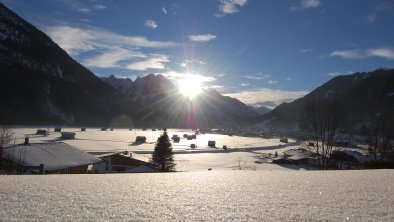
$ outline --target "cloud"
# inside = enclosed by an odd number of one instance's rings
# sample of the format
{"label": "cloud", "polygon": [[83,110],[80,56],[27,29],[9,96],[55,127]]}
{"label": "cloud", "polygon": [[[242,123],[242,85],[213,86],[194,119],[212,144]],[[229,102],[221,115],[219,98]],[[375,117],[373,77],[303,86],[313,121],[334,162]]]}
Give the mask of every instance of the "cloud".
{"label": "cloud", "polygon": [[108,68],[124,68],[124,65],[120,63],[134,58],[146,58],[147,56],[140,52],[127,49],[119,48],[115,48],[106,52],[86,59],[82,61],[83,64],[89,67]]}
{"label": "cloud", "polygon": [[161,8],[161,9],[164,14],[167,15],[168,13],[167,9],[164,7]]}
{"label": "cloud", "polygon": [[204,35],[190,35],[188,36],[190,41],[194,42],[203,43],[211,41],[217,38],[215,37],[217,36],[210,34],[206,34]]}
{"label": "cloud", "polygon": [[357,50],[345,50],[341,51],[335,51],[333,52],[328,56],[333,57],[339,57],[349,59],[360,59],[365,58],[365,56],[361,51]]}
{"label": "cloud", "polygon": [[247,83],[246,83],[242,83],[240,84],[242,87],[246,87],[251,85]]}
{"label": "cloud", "polygon": [[127,65],[126,68],[132,70],[144,71],[150,69],[165,69],[165,63],[166,63],[170,62],[169,57],[169,56],[161,54],[150,54],[151,57],[142,61],[134,62]]}
{"label": "cloud", "polygon": [[291,81],[293,79],[289,77],[284,80],[286,81]]}
{"label": "cloud", "polygon": [[379,57],[391,60],[394,60],[394,49],[392,48],[377,48],[375,49],[371,49],[367,50],[367,54],[368,56],[372,56]]}
{"label": "cloud", "polygon": [[223,16],[227,14],[232,14],[238,12],[238,7],[242,7],[243,6],[247,3],[248,0],[219,0],[220,4],[219,5],[219,12],[221,13],[214,15],[218,17],[219,17]]}
{"label": "cloud", "polygon": [[242,77],[254,80],[265,80],[270,78],[270,75],[264,75],[260,73],[256,73],[258,74],[247,75]]}
{"label": "cloud", "polygon": [[315,49],[307,48],[309,49],[301,49],[300,52],[303,53],[307,53],[315,51]]}
{"label": "cloud", "polygon": [[130,36],[122,35],[102,29],[94,28],[85,28],[73,27],[65,25],[63,26],[55,26],[46,28],[46,33],[58,44],[71,55],[77,55],[82,52],[86,52],[94,50],[100,50],[105,49],[109,50],[117,47],[128,48],[132,47],[155,48],[163,48],[176,47],[180,45],[177,43],[168,41],[168,42],[150,40],[143,36]]}
{"label": "cloud", "polygon": [[192,60],[184,60],[178,65],[181,67],[185,67],[183,68],[196,65],[204,65],[208,64],[204,61],[195,59],[190,59]]}
{"label": "cloud", "polygon": [[278,81],[272,80],[268,80],[269,85],[270,84],[274,84],[278,83]]}
{"label": "cloud", "polygon": [[157,23],[153,20],[145,20],[145,26],[149,27],[153,29],[156,29],[158,27]]}
{"label": "cloud", "polygon": [[59,1],[64,4],[68,7],[75,11],[83,13],[90,13],[93,11],[103,10],[106,9],[106,6],[102,4],[93,4],[93,5],[85,3],[81,1],[67,1],[63,0],[65,1]]}
{"label": "cloud", "polygon": [[353,73],[352,71],[347,71],[349,72],[332,72],[328,73],[328,76],[333,77],[344,75],[349,75]]}
{"label": "cloud", "polygon": [[249,105],[256,106],[261,106],[263,103],[268,108],[272,109],[284,102],[290,102],[296,99],[304,96],[310,92],[308,91],[291,91],[277,90],[266,88],[262,88],[248,91],[243,91],[235,93],[225,94],[227,96],[233,97]]}
{"label": "cloud", "polygon": [[290,10],[295,11],[301,11],[312,8],[315,8],[321,5],[321,4],[320,0],[301,0],[297,6],[294,6],[290,7]]}
{"label": "cloud", "polygon": [[380,47],[382,48],[377,48],[369,49],[362,51],[357,49],[353,50],[334,51],[328,56],[333,57],[339,57],[349,59],[362,59],[374,57],[378,57],[391,60],[394,60],[394,49],[389,47]]}
{"label": "cloud", "polygon": [[394,3],[387,2],[383,2],[375,7],[372,13],[367,16],[366,19],[369,24],[373,24],[378,16],[379,15],[383,13],[391,11],[393,8],[394,10]]}
{"label": "cloud", "polygon": [[374,23],[374,22],[376,18],[376,14],[371,14],[366,17],[368,18],[366,18],[368,23],[370,24]]}
{"label": "cloud", "polygon": [[88,23],[93,22],[91,20],[83,18],[78,19],[83,22]]}
{"label": "cloud", "polygon": [[105,6],[101,4],[97,4],[92,7],[97,10],[102,10],[106,9],[106,6]]}

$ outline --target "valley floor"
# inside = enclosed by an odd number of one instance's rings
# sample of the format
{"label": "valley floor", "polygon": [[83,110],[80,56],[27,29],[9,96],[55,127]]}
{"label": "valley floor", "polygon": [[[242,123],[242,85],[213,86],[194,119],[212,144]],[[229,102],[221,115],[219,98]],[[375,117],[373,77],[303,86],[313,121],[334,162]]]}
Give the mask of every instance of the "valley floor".
{"label": "valley floor", "polygon": [[[179,144],[172,142],[173,150],[175,154],[176,170],[181,171],[222,170],[285,170],[294,169],[298,170],[303,168],[292,165],[287,166],[283,165],[272,164],[269,159],[259,157],[269,154],[280,153],[292,148],[296,148],[295,141],[290,139],[288,143],[281,143],[278,138],[267,139],[254,137],[233,136],[218,134],[201,134],[197,135],[196,139],[188,140],[182,136],[185,134],[193,134],[193,131],[189,130],[169,129],[168,134],[170,138],[175,134],[181,137]],[[161,135],[162,131],[158,130],[157,131],[136,129],[132,130],[126,129],[118,129],[103,131],[97,128],[89,128],[85,131],[81,131],[81,128],[63,128],[61,132],[76,132],[75,139],[69,140],[62,140],[60,132],[53,132],[53,128],[50,129],[50,133],[46,136],[36,135],[37,128],[30,128],[20,127],[14,129],[15,135],[18,138],[16,143],[23,143],[24,137],[28,136],[31,143],[44,143],[58,141],[66,143],[86,152],[115,152],[128,151],[133,153],[133,158],[149,161],[157,138]],[[146,143],[135,143],[136,136],[145,136],[147,140]],[[216,142],[216,147],[212,148],[208,146],[208,140],[212,140]],[[191,149],[190,144],[195,144],[197,148]],[[229,150],[223,150],[223,145],[227,146]]]}

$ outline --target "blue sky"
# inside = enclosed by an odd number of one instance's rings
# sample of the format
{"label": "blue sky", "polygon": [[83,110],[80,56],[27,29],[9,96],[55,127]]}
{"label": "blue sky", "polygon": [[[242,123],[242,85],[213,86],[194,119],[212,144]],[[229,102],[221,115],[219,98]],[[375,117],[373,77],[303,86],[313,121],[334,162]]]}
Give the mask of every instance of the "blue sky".
{"label": "blue sky", "polygon": [[161,73],[176,82],[187,73],[200,75],[205,87],[215,89],[222,93],[235,97],[246,103],[257,106],[264,105],[272,108],[284,101],[290,101],[307,93],[335,76],[361,71],[369,71],[378,68],[394,68],[394,1],[376,0],[202,0],[135,0],[131,1],[121,0],[41,0],[37,1],[19,0],[1,0],[5,5],[46,33],[75,59],[99,76],[106,76],[113,74],[118,77],[129,77],[133,79],[152,73]]}

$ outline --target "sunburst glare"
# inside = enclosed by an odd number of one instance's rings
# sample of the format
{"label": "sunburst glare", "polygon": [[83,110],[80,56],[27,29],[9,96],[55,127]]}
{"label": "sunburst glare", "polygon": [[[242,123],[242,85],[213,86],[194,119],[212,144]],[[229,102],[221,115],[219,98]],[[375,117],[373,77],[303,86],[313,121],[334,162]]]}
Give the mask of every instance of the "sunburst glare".
{"label": "sunburst glare", "polygon": [[201,76],[188,74],[188,75],[185,76],[185,78],[179,81],[179,89],[182,94],[190,99],[192,99],[201,92],[201,88],[202,78],[200,77]]}

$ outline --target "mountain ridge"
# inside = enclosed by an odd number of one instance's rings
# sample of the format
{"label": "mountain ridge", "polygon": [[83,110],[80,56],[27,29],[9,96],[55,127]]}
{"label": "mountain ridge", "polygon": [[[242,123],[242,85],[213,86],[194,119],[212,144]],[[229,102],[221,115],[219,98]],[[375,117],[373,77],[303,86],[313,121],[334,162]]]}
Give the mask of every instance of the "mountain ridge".
{"label": "mountain ridge", "polygon": [[260,123],[266,123],[272,127],[285,128],[297,127],[303,118],[307,104],[314,100],[324,98],[333,93],[337,94],[343,102],[347,114],[346,123],[348,129],[358,129],[364,123],[368,122],[370,118],[380,113],[390,113],[394,112],[394,69],[379,69],[369,72],[360,72],[349,75],[337,76],[317,88],[308,94],[301,98],[297,99],[290,103],[283,103],[267,114],[252,119]]}

